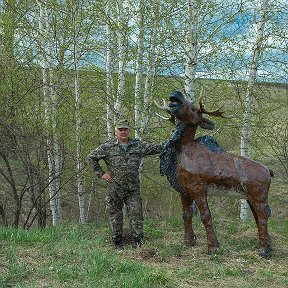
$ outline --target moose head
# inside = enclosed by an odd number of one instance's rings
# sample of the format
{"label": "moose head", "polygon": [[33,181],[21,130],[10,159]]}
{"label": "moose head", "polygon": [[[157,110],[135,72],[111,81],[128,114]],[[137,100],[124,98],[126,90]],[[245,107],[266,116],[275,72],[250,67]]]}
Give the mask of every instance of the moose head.
{"label": "moose head", "polygon": [[184,95],[179,91],[173,91],[170,95],[169,99],[170,103],[167,106],[165,100],[163,107],[156,102],[157,107],[171,114],[169,120],[173,123],[179,124],[179,122],[184,123],[188,126],[192,126],[196,128],[199,126],[204,129],[213,130],[215,127],[215,123],[208,119],[203,117],[203,113],[204,114],[217,117],[227,118],[224,116],[224,112],[220,111],[222,107],[212,111],[207,111],[204,107],[203,98],[201,95],[199,102],[199,108],[192,104],[191,101],[184,97]]}

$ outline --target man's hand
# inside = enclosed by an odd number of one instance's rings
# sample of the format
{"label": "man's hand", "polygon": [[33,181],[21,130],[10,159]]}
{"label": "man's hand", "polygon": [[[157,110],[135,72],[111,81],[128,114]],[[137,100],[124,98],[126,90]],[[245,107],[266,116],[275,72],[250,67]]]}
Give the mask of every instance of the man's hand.
{"label": "man's hand", "polygon": [[102,179],[107,182],[110,183],[114,182],[113,181],[113,180],[109,172],[105,172],[101,178]]}

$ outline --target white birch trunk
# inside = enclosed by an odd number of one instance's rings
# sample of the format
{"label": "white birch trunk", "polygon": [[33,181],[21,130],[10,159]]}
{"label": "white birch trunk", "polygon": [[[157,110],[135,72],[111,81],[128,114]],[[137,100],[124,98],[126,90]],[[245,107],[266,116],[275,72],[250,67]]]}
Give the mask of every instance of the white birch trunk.
{"label": "white birch trunk", "polygon": [[[251,111],[252,107],[253,89],[255,84],[260,53],[261,53],[265,22],[265,17],[268,0],[260,0],[260,18],[258,24],[257,22],[257,27],[254,46],[253,51],[253,56],[249,71],[249,76],[247,90],[246,92],[245,109],[243,116],[242,128],[240,150],[242,156],[248,158],[249,154],[248,153],[249,138],[250,118]],[[240,208],[240,219],[246,222],[249,218],[250,210],[249,205],[245,199],[241,199],[240,202],[241,207]]]}
{"label": "white birch trunk", "polygon": [[[44,106],[45,120],[46,126],[50,131],[50,125],[51,111],[48,87],[48,80],[47,69],[48,65],[44,54],[45,48],[44,37],[47,38],[47,28],[48,27],[44,28],[43,19],[46,26],[48,21],[46,19],[47,15],[40,1],[36,3],[38,3],[39,7],[39,31],[40,49],[42,50],[40,54],[40,63],[42,71],[43,94],[44,98]],[[54,178],[54,172],[53,149],[53,144],[49,135],[47,138],[47,151],[48,173],[48,187],[50,203],[50,207],[52,215],[52,220],[53,226],[57,224],[56,214],[57,216],[56,209],[56,205],[55,196],[56,194]]]}
{"label": "white birch trunk", "polygon": [[[113,81],[113,59],[112,61],[113,53],[113,33],[108,22],[106,25],[106,37],[107,41],[106,56],[106,102],[107,100],[106,107],[106,112],[107,128],[108,138],[109,138],[113,137],[114,133],[113,124],[114,124],[113,113],[114,103],[113,86],[114,88]],[[106,5],[106,13],[108,19],[110,16],[111,3],[109,0]]]}
{"label": "white birch trunk", "polygon": [[188,13],[189,25],[188,30],[186,34],[185,60],[185,82],[184,89],[187,96],[194,103],[195,101],[196,87],[195,83],[196,73],[198,49],[197,40],[197,13],[196,4],[195,0],[188,0]]}
{"label": "white birch trunk", "polygon": [[[185,63],[184,90],[188,98],[194,103],[196,96],[196,71],[198,60],[198,55],[197,32],[197,25],[198,25],[196,0],[188,0],[187,4],[188,6],[188,30],[186,34],[185,58]],[[193,201],[191,206],[191,210],[194,215],[197,213],[196,203]]]}
{"label": "white birch trunk", "polygon": [[127,34],[125,20],[128,21],[126,18],[124,9],[123,8],[123,2],[121,0],[117,1],[118,13],[118,29],[117,33],[119,50],[118,74],[118,82],[117,93],[114,110],[115,110],[115,117],[118,118],[121,116],[122,106],[122,101],[124,96],[125,90],[125,76],[126,54],[127,45],[126,40],[126,32]]}
{"label": "white birch trunk", "polygon": [[48,51],[47,56],[49,65],[50,94],[49,98],[50,102],[50,119],[51,123],[52,145],[52,150],[53,176],[52,183],[54,191],[53,195],[50,195],[50,204],[52,204],[51,208],[53,223],[53,227],[61,224],[62,217],[61,196],[61,181],[62,159],[61,150],[58,139],[57,132],[57,112],[58,108],[55,89],[54,80],[54,75],[53,70],[51,66],[52,61],[51,52],[52,54],[51,42],[52,44],[51,34],[49,30],[49,26],[48,15],[47,10],[45,10],[45,18],[44,16],[46,27],[45,34],[49,42],[47,46],[48,46]]}
{"label": "white birch trunk", "polygon": [[57,119],[56,121],[57,113],[57,104],[55,88],[54,81],[53,82],[54,74],[52,68],[49,68],[50,82],[50,90],[51,110],[51,114],[52,136],[53,160],[54,168],[54,172],[53,179],[55,190],[54,198],[55,202],[54,213],[53,218],[55,221],[52,225],[57,225],[61,224],[62,217],[61,200],[61,179],[62,161],[61,150],[58,139],[57,130]]}
{"label": "white birch trunk", "polygon": [[149,120],[150,112],[149,114],[151,98],[151,93],[153,81],[155,75],[156,63],[155,65],[156,59],[156,42],[158,33],[159,25],[159,18],[157,17],[159,13],[159,1],[157,0],[154,3],[154,21],[153,26],[151,32],[150,45],[148,57],[148,63],[146,71],[146,75],[144,91],[143,96],[143,113],[141,129],[141,133],[142,135],[146,134],[146,128],[148,124]]}
{"label": "white birch trunk", "polygon": [[78,59],[78,51],[76,35],[75,28],[76,30],[76,24],[74,20],[74,24],[73,51],[74,72],[75,104],[75,121],[76,139],[77,171],[77,187],[79,206],[79,220],[81,224],[85,224],[85,220],[84,191],[85,193],[84,184],[84,179],[83,170],[84,166],[82,156],[81,133],[80,135],[81,127],[81,121],[80,104],[81,100],[80,95],[79,76]]}
{"label": "white birch trunk", "polygon": [[141,87],[143,75],[142,70],[143,72],[143,62],[144,40],[144,18],[145,0],[140,0],[139,2],[138,21],[138,27],[139,31],[138,38],[138,46],[136,64],[135,88],[135,104],[134,108],[135,118],[135,137],[141,139],[141,128],[142,108],[142,94]]}

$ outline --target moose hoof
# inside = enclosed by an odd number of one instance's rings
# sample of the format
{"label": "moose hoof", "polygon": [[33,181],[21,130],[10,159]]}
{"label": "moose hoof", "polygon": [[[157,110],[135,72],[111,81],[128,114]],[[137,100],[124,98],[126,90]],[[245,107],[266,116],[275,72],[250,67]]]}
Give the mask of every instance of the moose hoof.
{"label": "moose hoof", "polygon": [[212,255],[218,252],[219,250],[219,246],[214,246],[216,247],[209,247],[208,250],[208,255]]}
{"label": "moose hoof", "polygon": [[270,257],[271,248],[269,247],[267,248],[261,248],[259,249],[259,253],[258,253],[261,257],[265,259],[269,259]]}
{"label": "moose hoof", "polygon": [[184,244],[188,247],[195,246],[196,244],[197,237],[195,236],[192,237],[188,239],[184,239]]}

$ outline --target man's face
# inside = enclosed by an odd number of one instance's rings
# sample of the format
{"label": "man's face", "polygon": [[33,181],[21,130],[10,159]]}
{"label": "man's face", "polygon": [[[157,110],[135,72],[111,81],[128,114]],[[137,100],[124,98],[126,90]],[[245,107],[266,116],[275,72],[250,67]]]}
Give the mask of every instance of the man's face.
{"label": "man's face", "polygon": [[126,143],[128,142],[129,132],[130,134],[130,129],[128,128],[115,128],[115,135],[120,142],[121,143]]}

